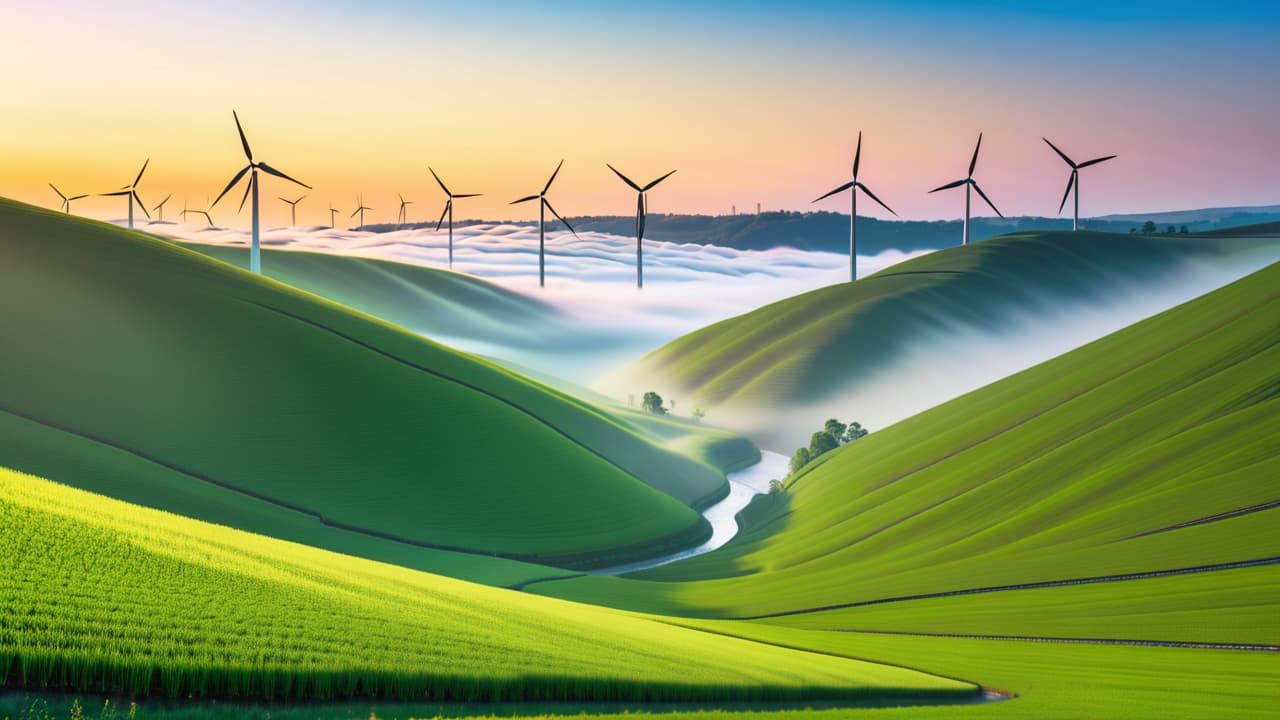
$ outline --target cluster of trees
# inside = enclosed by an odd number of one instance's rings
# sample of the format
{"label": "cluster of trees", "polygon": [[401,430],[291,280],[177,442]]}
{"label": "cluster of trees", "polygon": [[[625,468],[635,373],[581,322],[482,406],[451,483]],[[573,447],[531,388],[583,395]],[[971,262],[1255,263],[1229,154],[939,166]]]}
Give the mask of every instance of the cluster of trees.
{"label": "cluster of trees", "polygon": [[[655,415],[664,416],[671,414],[674,410],[676,406],[675,400],[670,400],[668,405],[664,407],[664,400],[657,392],[649,391],[644,393],[641,403],[641,408],[647,412]],[[705,411],[700,408],[695,408],[692,413],[693,420],[700,423],[705,416]]]}
{"label": "cluster of trees", "polygon": [[827,420],[823,429],[812,434],[808,447],[801,447],[796,450],[790,461],[790,471],[795,473],[823,454],[866,436],[869,432],[856,421],[846,425],[834,418]]}
{"label": "cluster of trees", "polygon": [[[1168,225],[1163,234],[1189,234],[1189,227],[1184,223],[1179,229],[1173,225]],[[1140,231],[1143,234],[1156,234],[1158,231],[1158,227],[1154,221],[1147,221],[1142,227]],[[1131,228],[1130,231],[1131,234],[1139,232],[1138,228]]]}

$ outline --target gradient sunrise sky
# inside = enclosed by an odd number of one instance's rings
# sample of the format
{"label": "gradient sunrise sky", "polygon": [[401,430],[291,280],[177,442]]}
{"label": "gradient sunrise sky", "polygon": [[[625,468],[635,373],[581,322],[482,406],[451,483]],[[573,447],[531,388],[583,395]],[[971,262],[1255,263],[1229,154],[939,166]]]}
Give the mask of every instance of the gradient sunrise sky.
{"label": "gradient sunrise sky", "polygon": [[[299,208],[299,222],[326,223],[328,202],[348,212],[362,190],[375,223],[394,219],[398,192],[415,201],[410,219],[436,219],[444,201],[425,168],[433,165],[457,191],[486,194],[457,208],[458,217],[532,219],[536,208],[506,203],[540,188],[560,157],[567,161],[551,197],[565,215],[630,214],[635,198],[603,165],[607,160],[642,182],[679,168],[651,199],[651,212],[723,213],[755,209],[810,209],[810,200],[847,179],[855,132],[864,131],[863,180],[905,218],[955,218],[963,209],[959,193],[926,195],[929,188],[962,176],[978,131],[987,133],[977,178],[1005,214],[1055,214],[1069,171],[1039,139],[1045,134],[1079,160],[1118,152],[1119,160],[1085,171],[1082,215],[1280,202],[1280,4],[1220,2],[883,3],[681,2],[333,2],[5,2],[0,44],[6,87],[0,98],[0,195],[56,207],[49,180],[69,193],[109,192],[131,181],[145,157],[152,162],[139,192],[150,207],[172,191],[167,219],[187,201],[196,208],[217,194],[243,162],[230,113],[237,108],[258,157],[316,187]],[[267,224],[288,220],[288,208],[273,198],[296,191],[274,178],[263,187]],[[77,212],[101,218],[123,217],[121,198],[89,198],[76,204]],[[247,212],[232,223],[237,196],[216,216],[220,224],[247,224]],[[847,200],[832,198],[817,207],[847,212]],[[863,202],[859,212],[885,216]]]}

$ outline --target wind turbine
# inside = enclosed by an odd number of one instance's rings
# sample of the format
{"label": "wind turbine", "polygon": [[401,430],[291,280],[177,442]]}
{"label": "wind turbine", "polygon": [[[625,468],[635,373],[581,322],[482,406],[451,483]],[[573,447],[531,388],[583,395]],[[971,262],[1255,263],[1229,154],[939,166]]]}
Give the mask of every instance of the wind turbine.
{"label": "wind turbine", "polygon": [[136,188],[142,177],[149,163],[148,157],[132,184],[123,187],[120,191],[102,194],[105,196],[126,196],[128,199],[128,228],[134,229],[133,210],[135,201],[149,221],[150,217],[146,209],[144,204],[136,193]]}
{"label": "wind turbine", "polygon": [[206,210],[187,210],[185,199],[184,201],[184,208],[182,212],[184,219],[188,214],[203,215],[206,219],[207,223],[210,228],[214,227],[210,212],[212,206],[208,205]]}
{"label": "wind turbine", "polygon": [[606,163],[607,167],[615,173],[621,180],[638,193],[636,222],[637,288],[643,288],[643,281],[642,242],[647,214],[647,192],[676,171],[673,170],[642,187],[631,180],[611,165]]}
{"label": "wind turbine", "polygon": [[563,158],[540,193],[524,197],[509,203],[513,205],[535,200],[539,201],[540,216],[539,223],[539,277],[540,287],[545,287],[545,210],[549,210],[558,219],[576,236],[576,232],[564,218],[559,215],[546,198],[547,193],[563,164]]}
{"label": "wind turbine", "polygon": [[450,268],[452,267],[453,251],[453,201],[457,198],[465,198],[482,196],[479,194],[453,194],[429,165],[429,170],[448,198],[440,219],[437,224],[437,231],[439,230],[447,214],[449,224],[448,237],[448,263]]}
{"label": "wind turbine", "polygon": [[331,220],[331,229],[336,229],[335,215],[341,212],[341,211],[334,209],[330,201],[329,207],[329,211]]}
{"label": "wind turbine", "polygon": [[815,203],[846,190],[850,190],[851,204],[849,240],[849,249],[851,282],[856,280],[856,226],[857,194],[860,189],[877,203],[896,217],[896,213],[884,203],[866,186],[857,179],[860,165],[861,133],[859,131],[855,155],[852,166],[851,181],[834,189],[813,201]]}
{"label": "wind turbine", "polygon": [[1041,138],[1072,168],[1067,187],[1060,205],[1059,213],[1061,213],[1067,198],[1072,192],[1073,185],[1075,189],[1073,221],[1073,231],[1077,231],[1079,227],[1079,182],[1078,170],[1118,157],[1113,155],[1097,158],[1078,164],[1073,161],[1061,150],[1045,138]]}
{"label": "wind turbine", "polygon": [[397,220],[397,225],[400,227],[407,223],[407,206],[413,204],[413,201],[406,201],[403,196],[398,194],[400,202]]}
{"label": "wind turbine", "polygon": [[265,163],[255,161],[237,115],[233,110],[233,115],[245,155],[249,163],[237,173],[211,206],[210,211],[248,172],[249,178],[240,206],[241,210],[247,198],[252,194],[252,238],[250,264],[250,270],[254,273],[261,273],[260,250],[259,204],[258,177],[259,170],[268,174],[273,175],[310,189],[312,187],[287,175]]}
{"label": "wind turbine", "polygon": [[158,220],[163,222],[163,210],[164,206],[169,200],[172,196],[172,193],[170,193],[156,206],[151,209],[158,212]]}
{"label": "wind turbine", "polygon": [[363,205],[362,194],[358,198],[357,203],[358,207],[351,215],[351,217],[355,217],[358,213],[360,217],[360,222],[357,230],[363,230],[364,226],[364,215],[365,211],[372,211],[373,209]]}
{"label": "wind turbine", "polygon": [[48,183],[53,190],[61,199],[60,209],[66,213],[70,214],[70,202],[87,197],[89,196],[85,194],[70,197],[66,196],[55,186],[51,183]]}
{"label": "wind turbine", "polygon": [[291,226],[296,226],[296,205],[307,197],[305,194],[292,201],[282,197],[277,198],[291,207]]}
{"label": "wind turbine", "polygon": [[966,196],[965,215],[963,229],[963,244],[968,244],[970,236],[970,221],[971,189],[976,191],[989,206],[1002,218],[1004,217],[984,193],[973,178],[983,134],[980,133],[966,178],[949,183],[928,192],[932,193],[961,186],[966,187]]}

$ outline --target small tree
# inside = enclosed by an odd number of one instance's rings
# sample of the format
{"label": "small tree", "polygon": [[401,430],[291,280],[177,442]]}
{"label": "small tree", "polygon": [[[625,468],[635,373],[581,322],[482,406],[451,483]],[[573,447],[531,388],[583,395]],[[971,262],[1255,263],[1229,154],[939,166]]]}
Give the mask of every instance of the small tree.
{"label": "small tree", "polygon": [[799,472],[811,459],[808,449],[804,447],[799,447],[793,455],[790,461],[790,470],[793,474]]}
{"label": "small tree", "polygon": [[1144,223],[1142,227],[1142,233],[1147,234],[1152,234],[1157,231],[1157,227],[1154,222],[1149,220]]}
{"label": "small tree", "polygon": [[772,479],[769,483],[769,494],[774,495],[782,494],[785,490],[785,485],[781,479]]}
{"label": "small tree", "polygon": [[843,442],[847,444],[868,435],[868,431],[857,422],[851,422],[844,434]]}
{"label": "small tree", "polygon": [[693,420],[700,424],[705,416],[705,411],[701,408],[695,408],[692,414]]}
{"label": "small tree", "polygon": [[1189,229],[1187,225],[1183,224],[1179,229],[1179,233],[1184,235],[1189,234]]}
{"label": "small tree", "polygon": [[642,409],[654,415],[666,415],[667,411],[663,406],[663,400],[659,394],[652,391],[644,392],[641,405]]}
{"label": "small tree", "polygon": [[824,430],[812,434],[808,451],[810,458],[814,459],[829,451],[836,449],[839,445],[838,441],[828,432]]}
{"label": "small tree", "polygon": [[842,443],[846,430],[847,426],[834,418],[827,420],[824,426],[824,431],[828,433],[836,440],[838,444]]}
{"label": "small tree", "polygon": [[1169,225],[1166,229],[1166,234],[1174,234],[1178,231],[1177,230],[1174,225]]}

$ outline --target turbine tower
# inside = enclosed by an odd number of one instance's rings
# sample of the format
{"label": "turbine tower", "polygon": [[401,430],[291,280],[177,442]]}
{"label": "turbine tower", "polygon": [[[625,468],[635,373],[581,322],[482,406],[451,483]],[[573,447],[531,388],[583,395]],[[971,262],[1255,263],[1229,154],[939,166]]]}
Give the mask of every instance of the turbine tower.
{"label": "turbine tower", "polygon": [[128,228],[134,229],[134,220],[133,209],[135,201],[149,221],[150,217],[146,209],[144,204],[136,193],[136,188],[149,164],[149,157],[145,162],[133,183],[124,187],[120,190],[115,192],[102,194],[105,196],[126,196],[128,199]]}
{"label": "turbine tower", "polygon": [[450,191],[433,169],[429,166],[429,170],[447,196],[447,201],[442,213],[441,217],[437,224],[436,230],[439,230],[447,214],[448,222],[448,266],[452,269],[453,253],[453,199],[462,198],[477,197],[482,195],[473,193],[465,194],[455,194]]}
{"label": "turbine tower", "polygon": [[249,163],[237,173],[210,207],[211,210],[248,172],[249,178],[240,207],[242,209],[247,198],[252,194],[252,237],[250,263],[250,272],[261,273],[260,251],[259,200],[259,171],[282,178],[308,189],[312,188],[263,162],[255,161],[237,115],[233,110],[233,115],[245,155]]}
{"label": "turbine tower", "polygon": [[342,211],[333,208],[331,201],[329,205],[329,210],[331,222],[331,229],[336,229],[335,215]]}
{"label": "turbine tower", "polygon": [[397,225],[402,228],[407,222],[407,207],[413,203],[413,201],[406,201],[403,196],[398,194],[398,197],[400,201],[399,210],[397,218]]}
{"label": "turbine tower", "polygon": [[970,236],[970,220],[971,190],[975,190],[1000,218],[1004,217],[984,193],[973,178],[983,134],[980,133],[966,178],[949,183],[928,192],[932,193],[965,185],[966,192],[965,215],[963,229],[963,244],[968,244]]}
{"label": "turbine tower", "polygon": [[158,220],[163,223],[163,209],[165,205],[172,197],[172,193],[170,193],[156,206],[151,209],[158,212]]}
{"label": "turbine tower", "polygon": [[304,194],[294,200],[289,200],[283,197],[278,197],[278,199],[291,206],[291,226],[296,226],[296,205],[308,196]]}
{"label": "turbine tower", "polygon": [[607,166],[626,184],[638,193],[637,202],[636,229],[636,256],[637,288],[643,288],[643,281],[642,243],[647,215],[647,192],[677,171],[673,170],[643,186],[638,185],[607,162]]}
{"label": "turbine tower", "polygon": [[70,213],[70,202],[87,197],[89,196],[85,194],[67,197],[55,186],[51,183],[48,183],[53,190],[61,199],[60,210],[61,210],[68,214]]}
{"label": "turbine tower", "polygon": [[364,215],[365,211],[372,211],[373,209],[363,205],[362,195],[359,195],[357,201],[357,208],[351,215],[352,218],[359,214],[360,220],[357,230],[363,230],[364,226]]}
{"label": "turbine tower", "polygon": [[851,282],[856,280],[856,228],[857,194],[860,189],[878,204],[896,217],[896,213],[883,202],[866,186],[858,180],[858,176],[860,164],[861,138],[861,132],[859,132],[852,166],[851,181],[844,184],[834,189],[813,201],[815,203],[842,192],[846,189],[850,190],[851,205],[849,239],[849,250]]}
{"label": "turbine tower", "polygon": [[540,212],[539,223],[539,279],[540,287],[545,287],[545,210],[549,210],[559,220],[576,236],[576,232],[564,218],[559,215],[546,198],[547,193],[563,164],[562,159],[541,192],[510,202],[514,205],[538,199]]}
{"label": "turbine tower", "polygon": [[1073,161],[1061,150],[1045,138],[1041,138],[1072,168],[1068,184],[1060,205],[1059,213],[1061,214],[1067,198],[1072,193],[1073,185],[1075,190],[1073,221],[1073,231],[1077,231],[1079,227],[1079,169],[1098,164],[1118,156],[1113,155],[1097,158],[1078,164]]}

